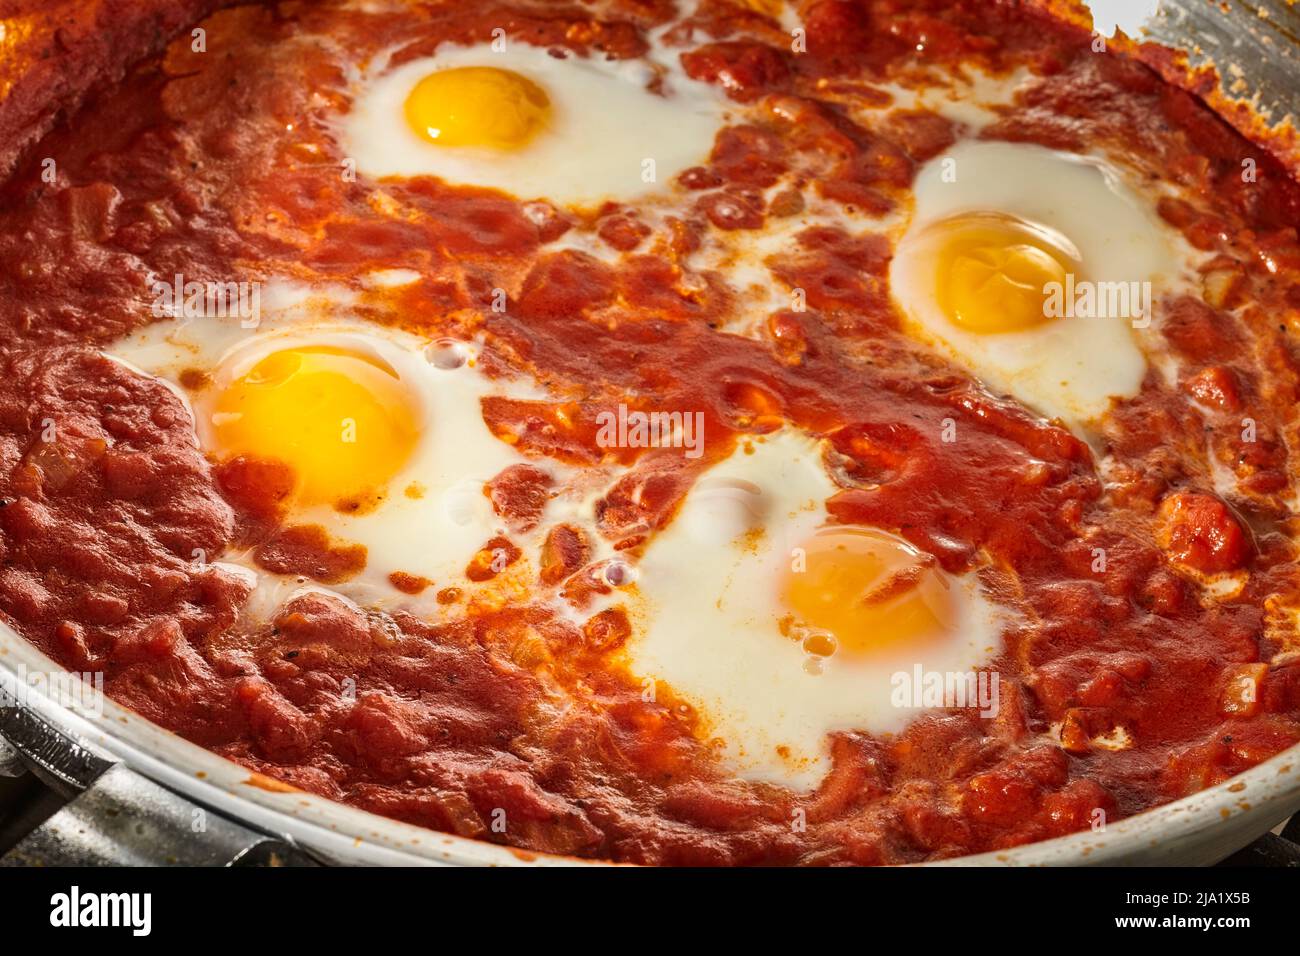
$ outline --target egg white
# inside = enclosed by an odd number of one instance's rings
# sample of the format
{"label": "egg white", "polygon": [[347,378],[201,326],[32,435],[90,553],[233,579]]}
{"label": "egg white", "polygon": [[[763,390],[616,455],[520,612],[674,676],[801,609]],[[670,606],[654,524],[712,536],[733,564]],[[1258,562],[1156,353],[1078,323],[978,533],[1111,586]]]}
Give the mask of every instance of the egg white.
{"label": "egg white", "polygon": [[[676,71],[657,70],[649,62],[638,60],[615,61],[544,49],[513,41],[499,51],[488,45],[465,47],[443,44],[433,55],[389,68],[383,60],[360,81],[351,112],[342,123],[342,146],[360,172],[375,178],[433,176],[450,183],[492,187],[524,200],[545,199],[561,205],[592,205],[604,200],[628,199],[665,186],[682,170],[707,159],[725,107],[717,91]],[[552,123],[517,151],[432,144],[415,133],[404,118],[404,102],[417,83],[434,71],[471,66],[494,67],[519,72],[545,90],[552,104]],[[662,95],[647,88],[658,75],[662,80]]]}
{"label": "egg white", "polygon": [[914,216],[895,252],[890,271],[891,289],[913,332],[1000,391],[1010,394],[1043,415],[1083,431],[1110,408],[1113,399],[1131,397],[1139,391],[1148,367],[1140,329],[1124,318],[1064,317],[1022,331],[981,334],[962,329],[950,321],[936,301],[937,278],[928,226],[963,212],[992,212],[1013,216],[1064,235],[1078,250],[1090,282],[1150,282],[1153,302],[1185,279],[1178,238],[1123,181],[1118,171],[1102,160],[1016,143],[965,141],[927,163],[916,176]]}
{"label": "egg white", "polygon": [[[360,605],[382,608],[402,607],[441,618],[456,611],[436,603],[436,591],[451,586],[473,592],[502,592],[507,585],[517,589],[535,576],[534,559],[546,528],[558,520],[582,522],[591,509],[590,492],[558,462],[532,462],[491,433],[482,415],[482,399],[491,395],[534,400],[544,395],[529,382],[490,380],[477,366],[477,344],[432,342],[415,335],[346,318],[348,294],[317,289],[310,293],[275,283],[263,300],[278,307],[265,310],[256,331],[242,329],[237,319],[197,318],[152,324],[108,346],[107,355],[167,384],[190,406],[198,445],[216,458],[224,457],[211,422],[205,418],[206,397],[192,396],[178,384],[185,369],[201,369],[217,378],[208,389],[217,389],[274,351],[307,345],[339,347],[353,354],[372,354],[396,371],[418,410],[416,422],[420,435],[407,462],[389,480],[384,498],[372,509],[344,514],[327,505],[294,509],[285,525],[318,525],[341,544],[362,544],[367,550],[366,566],[356,577],[330,587]],[[483,485],[507,467],[527,462],[551,471],[560,490],[539,527],[525,536],[511,531],[493,509]],[[478,586],[467,579],[464,571],[477,552],[497,535],[506,535],[524,553],[502,578]],[[252,552],[222,555],[222,560],[246,566],[277,599],[254,602],[270,609],[303,581],[282,581],[256,565]],[[388,579],[394,571],[429,579],[434,584],[417,597],[400,592]],[[405,494],[410,485],[419,485],[419,497]]]}
{"label": "egg white", "polygon": [[722,759],[739,777],[806,790],[814,788],[829,768],[829,734],[836,731],[899,732],[920,713],[918,709],[894,706],[894,675],[915,670],[965,673],[987,662],[1000,649],[1000,612],[984,596],[975,576],[953,579],[961,594],[961,626],[951,638],[918,648],[898,647],[857,661],[834,655],[812,668],[801,644],[781,634],[778,621],[787,614],[777,593],[794,551],[829,521],[823,502],[837,491],[822,466],[819,443],[790,429],[753,442],[751,454],[742,449],[701,476],[671,525],[651,540],[638,564],[638,602],[633,604],[637,632],[628,646],[629,667],[635,674],[664,681],[700,711],[710,735],[722,741]]}

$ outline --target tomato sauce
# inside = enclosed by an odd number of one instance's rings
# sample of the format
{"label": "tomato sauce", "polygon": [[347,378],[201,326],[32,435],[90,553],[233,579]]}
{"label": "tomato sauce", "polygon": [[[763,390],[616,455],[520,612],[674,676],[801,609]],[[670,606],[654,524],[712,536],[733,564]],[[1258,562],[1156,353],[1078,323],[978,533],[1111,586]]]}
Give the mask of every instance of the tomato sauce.
{"label": "tomato sauce", "polygon": [[[1111,821],[1199,790],[1300,742],[1300,644],[1288,608],[1297,596],[1292,485],[1300,379],[1295,342],[1300,295],[1300,189],[1279,163],[1196,100],[1123,52],[1093,53],[1090,34],[1023,4],[957,0],[817,0],[799,5],[808,52],[793,54],[786,31],[744,5],[708,0],[671,34],[692,40],[682,67],[751,109],[746,122],[720,131],[709,162],[679,176],[684,198],[656,231],[633,203],[580,212],[423,178],[383,184],[396,216],[376,211],[372,181],[340,177],[341,149],[329,123],[349,108],[347,69],[391,48],[400,63],[449,40],[487,43],[498,26],[516,41],[626,59],[644,53],[646,31],[672,21],[667,0],[614,0],[606,5],[516,9],[506,2],[354,9],[332,2],[233,7],[204,20],[205,53],[183,36],[45,136],[0,193],[0,610],[33,643],[73,670],[104,670],[109,694],[153,721],[273,779],[405,821],[529,850],[658,864],[903,863],[1008,847],[1088,828],[1100,808]],[[309,529],[283,527],[284,476],[254,461],[214,466],[195,445],[189,414],[174,393],[96,351],[149,319],[149,276],[182,273],[194,279],[275,276],[352,285],[373,269],[414,269],[421,281],[361,306],[366,318],[434,335],[485,335],[488,374],[536,376],[554,401],[485,400],[488,427],[537,461],[597,462],[596,416],[626,401],[705,414],[702,458],[621,451],[624,474],[597,504],[598,532],[633,553],[670,519],[698,474],[744,438],[788,424],[827,439],[834,519],[896,530],[951,571],[979,570],[994,597],[1022,613],[995,665],[1005,684],[996,718],[953,709],[922,716],[898,737],[835,734],[830,773],[812,795],[730,779],[698,732],[696,714],[666,689],[648,703],[637,680],[609,662],[631,634],[626,617],[606,611],[579,625],[526,602],[447,624],[359,609],[322,593],[297,597],[258,628],[240,615],[250,584],[214,562],[230,547],[259,549],[273,571],[339,581],[366,557]],[[807,310],[773,311],[757,337],[728,333],[736,296],[720,274],[691,269],[688,257],[711,231],[755,231],[799,211],[800,195],[763,192],[795,169],[832,202],[881,215],[904,204],[917,167],[956,141],[954,124],[932,112],[892,110],[871,127],[852,120],[842,102],[888,104],[884,83],[915,80],[919,68],[1029,69],[1035,79],[984,135],[1071,150],[1101,149],[1163,187],[1160,215],[1212,258],[1203,293],[1159,303],[1159,327],[1185,374],[1171,384],[1154,374],[1108,418],[1098,449],[987,389],[904,334],[888,290],[889,239],[852,236],[831,224],[807,229],[768,264],[779,281],[807,290]],[[595,589],[586,531],[562,525],[547,531],[538,593],[561,592],[580,608]],[[537,525],[547,473],[523,467],[500,474],[485,491],[515,531]],[[620,255],[616,262],[552,244],[571,231],[587,231]],[[1238,595],[1206,599],[1197,574],[1245,572]],[[1227,501],[1214,490],[1213,467],[1234,475],[1239,492]],[[954,448],[939,439],[947,419],[967,438]],[[1110,750],[1093,742],[1123,728],[1128,745]],[[1242,157],[1258,161],[1258,181],[1241,183]],[[510,309],[493,311],[492,290],[507,289]],[[56,182],[42,180],[42,157],[55,159]]]}

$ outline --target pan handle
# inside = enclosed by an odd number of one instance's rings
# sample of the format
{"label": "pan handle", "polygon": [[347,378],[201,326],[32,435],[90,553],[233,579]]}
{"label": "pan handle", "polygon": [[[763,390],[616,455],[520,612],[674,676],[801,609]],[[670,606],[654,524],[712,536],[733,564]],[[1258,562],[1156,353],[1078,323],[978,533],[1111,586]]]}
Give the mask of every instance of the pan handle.
{"label": "pan handle", "polygon": [[0,773],[11,777],[28,770],[69,801],[0,858],[0,866],[129,866],[152,865],[212,866],[315,866],[320,864],[289,839],[257,831],[175,793],[131,769],[106,751],[78,742],[0,689]]}

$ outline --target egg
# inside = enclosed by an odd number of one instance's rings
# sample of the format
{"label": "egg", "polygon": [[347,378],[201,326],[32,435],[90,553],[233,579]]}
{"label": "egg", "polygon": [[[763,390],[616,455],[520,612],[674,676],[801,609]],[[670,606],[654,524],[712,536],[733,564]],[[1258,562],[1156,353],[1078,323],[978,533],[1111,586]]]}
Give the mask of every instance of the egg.
{"label": "egg", "polygon": [[[218,464],[242,456],[279,462],[294,475],[285,526],[320,526],[335,543],[366,548],[365,568],[331,588],[364,606],[407,608],[443,617],[435,592],[446,587],[468,588],[470,600],[500,603],[526,586],[540,542],[510,532],[483,490],[486,483],[508,467],[528,460],[492,433],[483,417],[482,400],[491,395],[536,399],[540,394],[529,383],[494,381],[480,371],[475,342],[428,340],[402,331],[347,319],[347,296],[318,292],[314,300],[291,300],[280,309],[266,309],[257,332],[242,331],[237,322],[206,318],[155,324],[109,346],[106,352],[134,369],[167,382],[191,406],[197,443]],[[497,535],[509,535],[525,552],[508,572],[479,585],[466,579],[466,566]],[[270,587],[274,575],[257,565],[254,554],[234,552],[222,560],[247,567]],[[394,586],[394,573],[432,584],[414,596]],[[556,495],[557,515],[583,506],[582,498]],[[543,463],[561,485],[577,488],[560,463]]]}
{"label": "egg", "polygon": [[998,390],[1010,394],[1037,412],[1085,431],[1115,400],[1136,395],[1148,370],[1142,336],[1152,320],[1153,303],[1184,280],[1181,242],[1105,160],[1016,143],[967,141],[957,145],[922,168],[916,178],[914,213],[897,248],[890,270],[891,289],[911,331]]}
{"label": "egg", "polygon": [[405,380],[399,368],[402,361],[390,362],[383,348],[361,336],[343,335],[262,342],[221,362],[215,387],[202,403],[211,446],[227,458],[241,455],[282,461],[292,467],[296,482],[294,496],[300,505],[335,505],[348,502],[359,508],[365,500],[378,497],[411,457],[424,429],[423,406],[418,389]]}
{"label": "egg", "polygon": [[374,178],[432,176],[450,183],[496,188],[524,200],[543,198],[558,204],[589,204],[632,197],[663,186],[682,170],[707,159],[726,107],[715,89],[685,76],[672,59],[666,67],[647,60],[616,61],[511,42],[502,47],[441,45],[433,55],[390,67],[385,57],[361,81],[341,131],[342,146],[358,171]]}
{"label": "egg", "polygon": [[664,681],[696,708],[728,767],[740,777],[804,790],[814,789],[829,767],[829,735],[838,731],[899,732],[923,710],[899,703],[900,675],[927,674],[967,674],[988,663],[1000,648],[1001,625],[1008,614],[990,602],[976,575],[948,575],[928,556],[886,529],[832,524],[824,504],[836,491],[823,466],[820,443],[788,428],[758,440],[707,471],[689,493],[673,522],[650,542],[640,560],[633,607],[638,628],[627,649],[629,669],[645,678]]}

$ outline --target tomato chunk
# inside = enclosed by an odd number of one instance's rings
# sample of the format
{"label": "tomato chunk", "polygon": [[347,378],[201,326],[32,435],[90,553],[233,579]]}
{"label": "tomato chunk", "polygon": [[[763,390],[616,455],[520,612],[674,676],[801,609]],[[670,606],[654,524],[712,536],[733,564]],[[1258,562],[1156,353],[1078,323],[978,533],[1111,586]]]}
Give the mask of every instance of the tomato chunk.
{"label": "tomato chunk", "polygon": [[1216,497],[1208,494],[1179,492],[1165,498],[1159,509],[1160,526],[1157,533],[1157,543],[1174,562],[1207,574],[1221,573],[1239,568],[1247,561],[1252,547],[1245,532],[1226,504]]}

